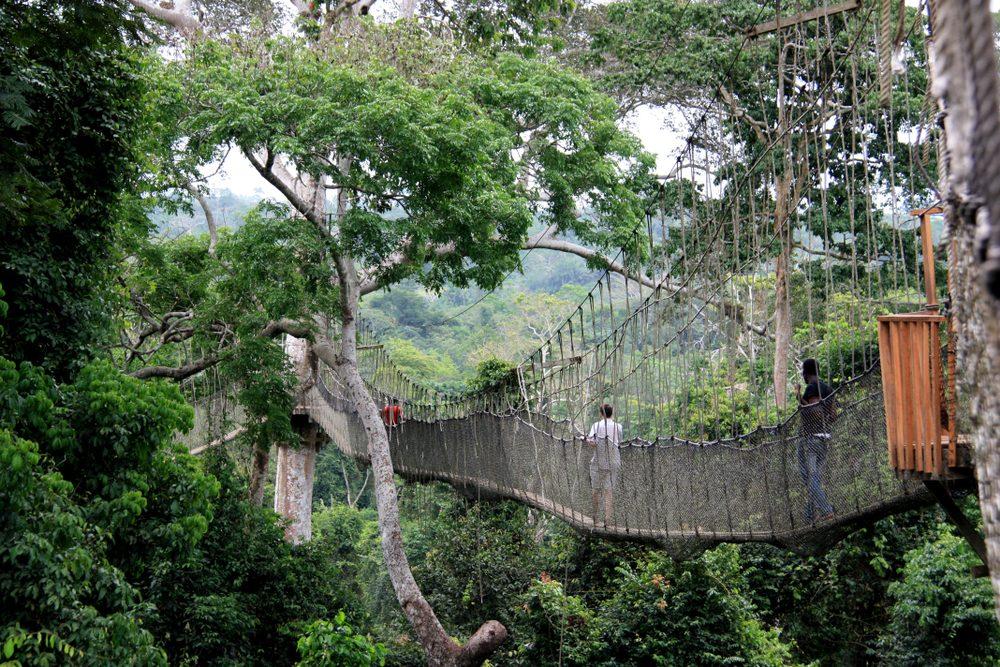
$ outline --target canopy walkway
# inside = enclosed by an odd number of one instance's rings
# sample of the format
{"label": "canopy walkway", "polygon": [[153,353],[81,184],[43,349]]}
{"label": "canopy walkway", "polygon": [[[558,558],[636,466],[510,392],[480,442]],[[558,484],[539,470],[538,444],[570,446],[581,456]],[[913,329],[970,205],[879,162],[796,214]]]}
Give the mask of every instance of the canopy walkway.
{"label": "canopy walkway", "polygon": [[[777,99],[778,117],[748,118],[730,98],[700,119],[642,226],[624,234],[618,229],[619,251],[585,298],[536,350],[503,379],[477,392],[449,396],[412,380],[396,367],[372,326],[360,327],[358,366],[377,405],[400,399],[406,421],[388,430],[394,471],[411,480],[442,480],[479,497],[508,497],[559,517],[580,530],[615,538],[656,542],[677,553],[717,542],[764,542],[806,553],[824,548],[864,523],[934,501],[917,478],[907,479],[894,459],[912,461],[903,394],[895,392],[894,417],[901,425],[890,462],[877,330],[878,316],[921,309],[925,290],[936,305],[934,245],[926,216],[923,246],[916,218],[904,212],[932,198],[933,113],[925,87],[894,75],[878,46],[892,34],[915,40],[907,57],[926,63],[923,19],[919,12],[898,15],[900,30],[876,36],[872,5],[860,16],[825,16],[822,28],[800,22],[779,31],[782,44],[796,44],[776,81],[769,70],[753,71],[736,92],[745,99]],[[296,412],[309,416],[344,453],[364,461],[368,439],[344,388],[329,369],[319,369],[307,383]],[[591,445],[583,437],[603,403],[611,403],[624,434],[611,514],[595,508],[590,475]],[[824,447],[812,450],[788,371],[806,356],[818,359],[822,378],[835,386],[836,417],[824,424]],[[194,444],[218,441],[239,419],[229,392],[201,402]],[[938,328],[927,328],[920,363],[931,362],[941,342]],[[917,435],[934,432],[941,447],[938,414],[929,412],[914,422]],[[935,480],[957,461],[955,449],[933,458]],[[821,492],[833,511],[809,512]],[[796,81],[795,95],[785,96],[786,81]]]}
{"label": "canopy walkway", "polygon": [[[464,415],[432,417],[418,408],[403,423],[388,430],[393,467],[400,476],[416,482],[444,481],[480,499],[505,498],[521,502],[560,518],[577,529],[610,538],[654,542],[679,555],[720,542],[758,542],[778,545],[802,553],[820,552],[855,529],[884,517],[935,502],[920,481],[899,478],[889,465],[881,376],[874,366],[859,377],[839,387],[834,394],[839,414],[832,428],[828,459],[823,467],[822,485],[834,512],[820,521],[804,517],[811,493],[801,472],[802,414],[799,410],[776,426],[759,428],[739,437],[703,442],[676,437],[626,438],[621,444],[621,469],[613,494],[613,515],[607,519],[594,510],[589,472],[591,447],[573,425],[520,407],[503,410],[473,409]],[[323,370],[303,396],[296,410],[318,424],[336,447],[363,464],[367,459],[367,436],[354,408],[330,370]],[[237,407],[221,393],[197,406],[202,435],[209,420],[232,423]],[[441,405],[441,412],[455,411],[455,406]]]}
{"label": "canopy walkway", "polygon": [[[799,473],[799,418],[797,413],[777,427],[761,429],[738,439],[701,443],[674,438],[628,439],[621,446],[622,466],[614,493],[614,514],[608,521],[594,514],[589,477],[590,448],[579,435],[545,417],[521,411],[497,412],[481,411],[461,417],[436,420],[412,419],[389,430],[394,469],[403,477],[419,481],[441,480],[481,497],[502,497],[519,501],[553,515],[581,530],[608,537],[660,543],[674,552],[718,542],[766,542],[803,552],[825,548],[859,525],[934,501],[919,482],[898,479],[889,468],[879,374],[871,371],[836,391],[841,413],[835,426],[823,483],[835,513],[820,523],[803,519],[809,493]],[[306,394],[301,409],[317,422],[342,451],[362,461],[367,457],[364,430],[350,402],[328,385],[323,376]]]}

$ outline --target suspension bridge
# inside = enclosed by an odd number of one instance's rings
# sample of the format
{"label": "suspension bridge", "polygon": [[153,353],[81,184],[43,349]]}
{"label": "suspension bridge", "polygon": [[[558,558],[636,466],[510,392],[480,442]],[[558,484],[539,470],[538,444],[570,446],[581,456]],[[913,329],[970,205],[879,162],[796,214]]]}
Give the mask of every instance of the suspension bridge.
{"label": "suspension bridge", "polygon": [[[478,392],[443,394],[399,371],[373,326],[360,327],[357,364],[377,405],[400,400],[406,419],[388,430],[394,470],[409,480],[446,482],[480,498],[506,497],[552,514],[581,530],[613,538],[654,542],[677,553],[718,542],[764,542],[806,553],[821,550],[867,522],[934,502],[919,474],[901,474],[886,426],[886,396],[879,356],[878,317],[921,310],[925,300],[937,305],[933,232],[926,218],[904,212],[933,203],[936,138],[926,72],[926,23],[919,9],[899,12],[896,25],[858,5],[776,27],[771,38],[741,45],[740,52],[778,49],[777,72],[753,71],[699,119],[670,176],[661,182],[643,226],[620,236],[620,247],[588,294],[542,344],[504,378]],[[296,411],[318,426],[341,451],[363,462],[367,458],[367,436],[344,384],[330,368],[318,367],[304,383]],[[593,444],[584,436],[604,403],[612,404],[624,434],[610,512],[595,506],[590,472]],[[805,357],[817,358],[822,378],[834,385],[835,416],[825,425],[822,461],[807,463],[809,427],[794,394],[796,364]],[[224,441],[238,430],[239,412],[230,389],[197,401],[192,446]],[[967,476],[953,437],[932,475],[935,479]],[[818,517],[808,510],[815,496],[809,465],[833,510]],[[902,74],[893,74],[887,60],[891,39],[912,61]],[[928,344],[936,355],[942,342],[929,328]],[[770,100],[756,116],[748,109],[755,100]],[[927,404],[902,407],[929,414]]]}

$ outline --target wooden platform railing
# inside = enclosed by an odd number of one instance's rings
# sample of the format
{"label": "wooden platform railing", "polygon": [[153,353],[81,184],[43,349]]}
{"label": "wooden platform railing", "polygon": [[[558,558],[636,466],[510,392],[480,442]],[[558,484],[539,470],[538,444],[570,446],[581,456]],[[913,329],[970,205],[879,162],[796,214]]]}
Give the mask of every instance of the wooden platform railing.
{"label": "wooden platform railing", "polygon": [[941,418],[945,395],[942,369],[941,328],[946,319],[931,310],[878,317],[879,341],[890,465],[898,472],[911,473],[936,479],[947,476],[949,465],[955,465],[953,446],[948,448],[950,457],[946,459],[945,444],[951,442],[948,431],[950,420]]}
{"label": "wooden platform railing", "polygon": [[[939,313],[935,274],[935,252],[930,217],[943,212],[938,206],[911,212],[921,223],[924,285],[928,302],[924,310],[912,313],[888,315],[877,318],[890,464],[898,474],[930,480],[937,480],[969,476],[965,456],[960,457],[956,420],[954,345],[950,320]],[[942,356],[942,334],[948,325],[948,358]],[[947,367],[947,386],[943,377]]]}

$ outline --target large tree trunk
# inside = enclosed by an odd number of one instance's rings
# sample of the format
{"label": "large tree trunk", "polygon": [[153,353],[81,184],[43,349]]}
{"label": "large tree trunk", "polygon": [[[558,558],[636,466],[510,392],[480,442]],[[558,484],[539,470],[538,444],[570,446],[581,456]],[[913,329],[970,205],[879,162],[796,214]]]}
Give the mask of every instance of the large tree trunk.
{"label": "large tree trunk", "polygon": [[1000,600],[1000,419],[1000,394],[997,390],[1000,367],[1000,304],[985,290],[987,272],[980,260],[988,258],[984,241],[997,235],[1000,211],[1000,88],[989,4],[986,0],[939,0],[934,4],[933,27],[934,36],[932,67],[934,90],[944,110],[946,144],[944,189],[948,203],[949,230],[954,239],[951,257],[951,284],[957,335],[959,405],[972,430],[989,565],[994,590]]}
{"label": "large tree trunk", "polygon": [[[959,424],[963,431],[970,428],[976,454],[976,466],[990,571],[995,593],[1000,596],[1000,441],[1000,393],[998,389],[998,374],[1000,370],[1000,320],[997,316],[996,304],[986,293],[982,286],[979,267],[974,260],[975,239],[972,227],[959,219],[949,211],[949,228],[956,241],[951,255],[952,293],[956,331],[957,387],[959,397]],[[997,610],[1000,618],[1000,597]]]}
{"label": "large tree trunk", "polygon": [[[314,426],[303,420],[303,415],[295,414],[292,418],[297,437],[295,442],[278,443],[276,452],[277,466],[275,483],[274,510],[286,520],[285,536],[288,541],[298,543],[311,539],[312,490],[318,444],[318,435]],[[300,390],[300,396],[308,389],[312,380],[313,368],[310,360],[312,356],[308,350],[308,340],[288,335],[284,343],[284,350],[295,370]]]}
{"label": "large tree trunk", "polygon": [[433,609],[423,596],[412,574],[404,549],[400,524],[397,493],[387,434],[379,415],[378,408],[366,387],[357,367],[356,332],[359,292],[359,282],[353,264],[348,260],[342,259],[337,261],[341,285],[341,316],[342,336],[339,353],[335,353],[332,345],[322,332],[314,349],[319,357],[334,367],[357,411],[366,432],[382,548],[386,566],[398,600],[420,643],[427,653],[429,665],[441,666],[478,665],[489,657],[506,637],[506,629],[497,621],[488,621],[462,646],[456,643],[443,628]]}
{"label": "large tree trunk", "polygon": [[264,492],[268,469],[270,461],[270,449],[267,447],[257,445],[251,455],[249,487],[249,492],[250,502],[257,506],[263,506],[264,502]]}
{"label": "large tree trunk", "polygon": [[[353,400],[367,432],[383,553],[389,574],[400,603],[418,638],[428,655],[428,664],[453,666],[478,665],[491,655],[506,637],[506,629],[498,621],[487,621],[462,647],[455,643],[444,630],[431,607],[423,597],[411,573],[403,548],[395,484],[387,437],[374,402],[367,390],[357,368],[356,345],[356,319],[360,294],[358,277],[351,261],[338,257],[337,266],[341,286],[343,338],[340,353],[336,353],[325,331],[321,331],[313,351],[335,369],[348,388],[349,397]],[[322,232],[328,234],[325,218],[325,183],[302,174],[295,178],[266,152],[257,155],[250,151],[246,156],[262,176],[282,193],[294,207]],[[177,10],[148,0],[128,0],[136,7],[173,26],[186,35],[194,35],[202,29],[200,21],[191,14],[189,1],[177,2]],[[359,0],[351,9],[351,15],[366,14],[374,0]],[[300,15],[309,15],[313,8],[306,0],[291,0]],[[338,215],[346,210],[345,194],[342,190],[338,196]],[[417,4],[408,0],[404,4],[404,12],[411,11]],[[332,21],[325,26],[328,31],[334,29],[338,24]]]}
{"label": "large tree trunk", "polygon": [[319,441],[319,434],[316,425],[303,418],[295,425],[299,438],[298,447],[287,446],[279,448],[278,454],[274,504],[274,510],[286,520],[285,537],[287,541],[297,544],[311,539],[311,515],[315,467]]}

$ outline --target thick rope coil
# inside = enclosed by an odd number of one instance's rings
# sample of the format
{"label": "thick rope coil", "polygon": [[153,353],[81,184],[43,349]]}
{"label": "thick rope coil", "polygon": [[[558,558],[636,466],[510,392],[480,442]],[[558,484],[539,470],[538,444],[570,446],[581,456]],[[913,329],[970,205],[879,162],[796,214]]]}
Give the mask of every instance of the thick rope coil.
{"label": "thick rope coil", "polygon": [[983,276],[986,287],[995,299],[1000,299],[1000,105],[997,100],[1000,93],[1000,82],[997,71],[997,59],[989,3],[982,0],[970,0],[967,17],[973,20],[977,15],[985,22],[969,25],[969,35],[972,71],[972,90],[975,118],[974,141],[973,145],[974,185],[975,192],[984,200],[987,216],[980,216],[981,229],[977,233],[985,247],[980,251],[984,257]]}
{"label": "thick rope coil", "polygon": [[879,68],[879,105],[883,108],[889,108],[891,103],[892,89],[892,43],[893,29],[891,17],[892,0],[880,0],[880,18],[878,44]]}

